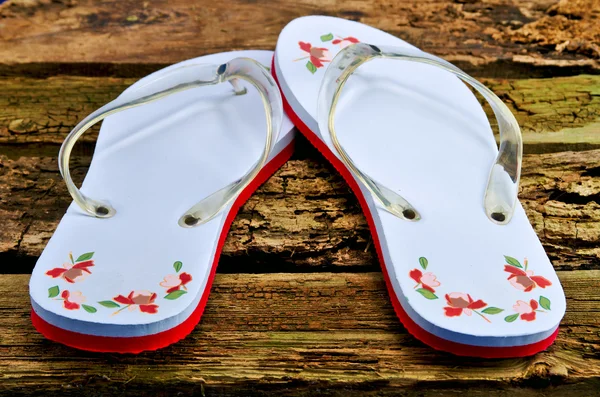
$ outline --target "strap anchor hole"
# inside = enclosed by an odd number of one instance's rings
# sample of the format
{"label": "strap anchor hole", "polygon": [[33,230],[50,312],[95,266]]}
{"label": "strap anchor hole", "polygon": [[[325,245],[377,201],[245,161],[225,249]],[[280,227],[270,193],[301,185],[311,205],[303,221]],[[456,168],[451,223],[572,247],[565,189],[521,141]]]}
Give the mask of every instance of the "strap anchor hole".
{"label": "strap anchor hole", "polygon": [[490,215],[492,219],[498,222],[503,222],[506,220],[506,216],[504,213],[500,212],[494,212]]}
{"label": "strap anchor hole", "polygon": [[199,219],[191,215],[186,215],[183,220],[186,226],[193,226],[197,224],[199,220]]}
{"label": "strap anchor hole", "polygon": [[415,219],[416,215],[415,211],[411,209],[406,209],[402,211],[402,213],[405,218],[410,220]]}
{"label": "strap anchor hole", "polygon": [[109,209],[103,206],[100,206],[96,208],[96,213],[97,215],[102,217],[108,215],[110,211],[109,210]]}

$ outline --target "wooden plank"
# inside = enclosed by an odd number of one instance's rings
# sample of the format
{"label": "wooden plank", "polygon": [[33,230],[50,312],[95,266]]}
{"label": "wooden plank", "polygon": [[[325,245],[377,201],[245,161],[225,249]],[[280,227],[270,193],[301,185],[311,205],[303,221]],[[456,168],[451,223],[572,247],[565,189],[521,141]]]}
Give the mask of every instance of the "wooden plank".
{"label": "wooden plank", "polygon": [[[515,115],[521,127],[526,148],[525,153],[557,152],[571,150],[582,150],[600,147],[600,76],[580,75],[569,77],[546,79],[481,79],[484,83],[498,95]],[[495,119],[490,107],[486,106],[488,117],[494,125]],[[485,104],[484,100],[480,98],[481,103]]]}
{"label": "wooden plank", "polygon": [[[328,267],[362,267],[378,269],[366,222],[355,199],[342,180],[324,160],[298,159],[287,163],[244,205],[234,223],[224,248],[222,261],[223,271],[282,271],[311,266],[325,271]],[[598,173],[600,166],[600,150],[525,156],[521,198],[533,225],[555,265],[558,269],[600,268],[600,180]],[[0,252],[4,255],[3,272],[29,272],[36,257],[40,254],[69,203],[70,198],[58,172],[55,158],[21,158],[15,161],[0,155],[0,196],[7,198],[0,216],[6,226],[0,233]],[[81,179],[88,157],[74,164],[75,176]],[[24,262],[19,256],[30,258]]]}
{"label": "wooden plank", "polygon": [[268,4],[238,0],[223,2],[190,2],[183,0],[155,0],[151,1],[119,0],[96,2],[89,0],[11,0],[0,6],[0,75],[32,74],[37,75],[69,74],[142,76],[159,67],[204,54],[239,49],[273,49],[280,30],[292,19],[306,15],[334,15],[360,21],[385,30],[422,48],[457,63],[468,71],[490,76],[551,76],[599,71],[598,46],[600,25],[593,11],[600,8],[600,0],[530,0],[524,1],[504,0],[462,1],[444,0],[414,0],[399,2],[390,0],[321,2],[313,0],[292,1],[276,0]]}
{"label": "wooden plank", "polygon": [[[55,78],[42,79],[20,78],[0,78],[0,84],[2,91],[0,98],[0,144],[14,143],[19,145],[35,143],[40,144],[60,144],[81,119],[115,98],[137,79],[103,78],[86,78],[62,76]],[[96,134],[92,133],[82,135],[81,142],[94,142]],[[54,146],[51,153],[56,153]]]}
{"label": "wooden plank", "polygon": [[568,310],[556,343],[547,351],[528,358],[493,360],[457,357],[430,349],[407,334],[394,314],[380,273],[351,274],[347,273],[240,275],[217,275],[202,322],[189,337],[178,343],[157,352],[147,352],[137,356],[86,353],[45,340],[30,324],[28,314],[27,275],[0,275],[0,374],[0,395],[85,395],[139,395],[152,388],[159,397],[204,392],[208,395],[262,395],[267,392],[278,395],[316,395],[325,387],[333,395],[445,395],[476,389],[483,395],[530,395],[537,392],[546,396],[594,395],[600,384],[600,271],[558,272],[567,297]]}
{"label": "wooden plank", "polygon": [[[484,83],[501,97],[516,116],[523,130],[525,142],[530,152],[580,150],[600,147],[600,76],[581,75],[568,77],[548,79],[483,79]],[[24,78],[0,78],[3,94],[0,98],[0,145],[15,144],[15,150],[26,150],[25,144],[60,144],[79,120],[116,97],[136,80],[131,78],[94,78],[61,76],[46,79]],[[80,139],[84,142],[95,142],[95,135],[88,133]],[[44,147],[46,154],[53,154],[56,148]],[[9,154],[6,149],[0,148],[1,152]],[[489,116],[493,121],[493,116],[489,108]]]}
{"label": "wooden plank", "polygon": [[[336,269],[371,271],[379,269],[367,224],[356,199],[340,176],[305,140],[299,139],[300,143],[294,158],[277,171],[243,206],[234,222],[224,247],[219,270],[225,272],[243,272],[324,271]],[[525,155],[520,197],[532,224],[557,269],[600,269],[600,150]],[[2,205],[0,212],[0,260],[3,273],[29,273],[71,200],[61,179],[55,157],[21,157],[15,160],[0,154],[0,194]],[[76,181],[80,181],[90,160],[89,155],[74,159],[73,174]]]}
{"label": "wooden plank", "polygon": [[[27,275],[0,275],[0,395],[210,395],[430,395],[499,395],[591,396],[600,391],[600,170],[600,100],[600,77],[580,73],[599,74],[600,0],[451,0],[293,1],[275,0],[269,3],[240,0],[225,2],[170,0],[105,0],[10,0],[0,6],[0,77],[0,88],[0,273],[29,273],[70,201],[56,167],[56,152],[66,133],[84,116],[110,100],[138,78],[171,63],[209,53],[239,49],[272,49],[281,28],[294,17],[315,14],[342,16],[377,26],[447,59],[479,77],[504,99],[523,127],[526,150],[521,198],[529,217],[560,275],[569,303],[558,340],[548,351],[527,359],[491,360],[459,358],[431,350],[407,334],[394,315],[380,274],[366,223],[355,198],[335,171],[302,139],[294,158],[272,177],[239,212],[224,249],[218,272],[264,272],[268,274],[218,274],[202,324],[184,341],[158,352],[122,356],[79,352],[45,340],[28,323]],[[89,163],[95,135],[85,135],[73,163],[76,180],[81,180]],[[120,77],[85,78],[79,77],[25,78],[53,76],[59,74]]]}

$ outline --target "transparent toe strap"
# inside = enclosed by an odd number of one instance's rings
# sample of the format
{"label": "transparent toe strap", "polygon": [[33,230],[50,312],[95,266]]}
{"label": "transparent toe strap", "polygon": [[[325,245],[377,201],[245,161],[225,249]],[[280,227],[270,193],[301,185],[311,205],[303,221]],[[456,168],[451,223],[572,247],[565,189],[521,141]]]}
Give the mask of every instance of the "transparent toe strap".
{"label": "transparent toe strap", "polygon": [[492,108],[498,123],[500,135],[499,153],[491,170],[483,202],[485,212],[490,220],[498,224],[507,224],[511,220],[517,200],[522,158],[522,139],[520,129],[514,116],[502,101],[488,88],[447,61],[416,49],[395,47],[380,47],[359,42],[345,48],[337,54],[326,71],[319,95],[317,117],[321,133],[329,132],[333,144],[341,159],[367,187],[384,209],[403,219],[415,221],[420,219],[419,212],[402,196],[379,183],[358,168],[339,142],[335,128],[335,113],[337,104],[344,86],[351,74],[361,65],[376,58],[402,60],[423,63],[436,66],[455,75],[474,88],[485,98]]}
{"label": "transparent toe strap", "polygon": [[256,87],[262,99],[266,115],[267,127],[265,145],[261,156],[246,174],[239,179],[203,199],[183,214],[178,221],[182,227],[190,227],[202,224],[213,218],[231,202],[254,178],[266,163],[276,141],[283,119],[283,113],[281,97],[275,82],[268,71],[256,61],[246,58],[237,58],[221,65],[195,64],[175,68],[148,82],[124,93],[116,99],[89,115],[73,129],[62,144],[59,154],[59,167],[70,194],[77,205],[87,213],[99,218],[110,218],[117,212],[110,204],[87,197],[77,188],[70,175],[69,164],[72,148],[81,135],[98,122],[113,114],[159,100],[170,95],[193,88],[214,85],[228,81],[233,87],[234,95],[243,95],[247,90],[240,84],[239,79],[244,80]]}

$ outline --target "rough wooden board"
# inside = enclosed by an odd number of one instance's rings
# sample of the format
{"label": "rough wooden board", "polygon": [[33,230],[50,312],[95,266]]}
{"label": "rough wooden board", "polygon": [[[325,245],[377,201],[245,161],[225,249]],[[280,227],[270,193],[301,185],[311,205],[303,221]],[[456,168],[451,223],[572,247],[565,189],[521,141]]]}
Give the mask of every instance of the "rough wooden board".
{"label": "rough wooden board", "polygon": [[[255,193],[243,207],[235,220],[223,250],[219,272],[267,272],[348,269],[377,270],[378,266],[367,225],[356,199],[342,179],[302,138],[294,158],[286,164]],[[557,269],[600,269],[600,150],[529,155],[525,156],[522,180],[521,200],[535,229]],[[22,157],[16,160],[0,155],[0,220],[5,226],[0,231],[0,255],[2,272],[26,273],[30,271],[71,200],[59,175],[56,157]],[[73,167],[76,180],[82,179],[89,157],[79,157]]]}
{"label": "rough wooden board", "polygon": [[562,0],[547,9],[545,15],[538,19],[527,24],[517,30],[506,30],[491,36],[502,41],[508,37],[512,42],[537,44],[542,47],[558,53],[567,52],[586,55],[591,58],[600,59],[600,0]]}
{"label": "rough wooden board", "polygon": [[[534,152],[576,150],[600,147],[600,76],[580,75],[553,79],[483,79],[484,83],[501,97],[517,117],[524,133],[525,142]],[[2,93],[0,97],[0,144],[14,144],[15,156],[31,147],[23,144],[60,144],[71,129],[84,117],[114,98],[136,80],[129,78],[94,78],[61,76],[47,79],[23,78],[0,78]],[[57,150],[52,146],[35,146],[36,150],[45,150],[44,154],[51,155]],[[82,142],[95,142],[95,134],[89,133],[80,138]],[[0,153],[11,155],[10,150],[0,148]],[[494,119],[489,108],[490,120]]]}
{"label": "rough wooden board", "polygon": [[[434,352],[407,335],[394,316],[379,274],[314,274],[218,275],[205,320],[187,340],[163,351],[135,357],[81,353],[43,340],[30,326],[27,313],[26,276],[0,275],[0,395],[228,395],[431,395],[592,396],[600,390],[599,272],[581,269],[600,269],[600,176],[599,151],[527,156],[522,196],[529,216],[557,268],[578,270],[560,273],[570,305],[557,344],[548,352],[524,360],[468,360]],[[450,60],[478,76],[525,77],[598,73],[598,0],[518,0],[348,1],[254,2],[238,0],[223,3],[175,1],[10,0],[0,7],[0,74],[46,76],[60,74],[142,76],[165,65],[202,54],[244,48],[273,48],[279,29],[298,15],[324,13],[357,19],[389,31]],[[237,217],[218,271],[222,272],[374,271],[378,268],[364,220],[355,199],[329,166],[303,142],[294,159],[256,194]],[[119,93],[134,80],[65,78],[72,81],[24,79],[7,91],[8,79],[0,79],[0,241],[0,271],[29,271],[70,200],[57,174],[55,154],[59,144],[77,120]],[[526,80],[488,83],[503,97],[523,125],[529,154],[599,148],[598,79],[577,75],[575,80]],[[75,173],[80,180],[89,162],[94,138],[91,133],[78,148]]]}
{"label": "rough wooden board", "polygon": [[426,50],[458,63],[471,72],[500,76],[574,74],[599,70],[597,38],[600,33],[600,21],[597,17],[598,0],[569,0],[557,7],[557,0],[492,0],[474,1],[468,0],[397,1],[393,0],[357,1],[272,1],[268,3],[235,0],[224,2],[173,0],[138,1],[134,0],[117,0],[98,2],[90,0],[11,0],[0,6],[0,74],[15,75],[19,74],[50,75],[60,73],[99,75],[115,74],[141,76],[161,66],[204,54],[235,49],[273,49],[280,30],[292,19],[305,15],[334,15],[360,21],[385,30]]}
{"label": "rough wooden board", "polygon": [[[20,78],[0,78],[0,86],[2,90],[0,97],[0,143],[49,143],[60,144],[81,119],[115,98],[137,79],[105,78],[87,78],[62,76],[55,78],[42,79]],[[98,128],[94,128],[95,133],[84,134],[80,141],[85,142],[94,142]],[[51,147],[52,152],[56,151],[56,147]]]}
{"label": "rough wooden board", "polygon": [[184,341],[157,352],[147,352],[138,356],[86,353],[48,341],[35,332],[28,319],[27,275],[0,275],[0,374],[0,395],[48,395],[52,393],[68,396],[89,393],[131,395],[153,387],[157,395],[200,392],[203,384],[207,395],[235,394],[254,395],[266,391],[285,396],[293,386],[295,395],[312,392],[316,396],[325,386],[332,395],[387,395],[402,391],[414,395],[447,395],[476,386],[485,395],[529,395],[537,392],[546,395],[587,395],[600,385],[600,271],[558,272],[568,300],[568,310],[556,343],[547,351],[526,359],[490,360],[457,357],[430,349],[407,334],[394,314],[380,273],[347,274],[320,274],[218,275],[201,324]]}
{"label": "rough wooden board", "polygon": [[[0,222],[6,226],[0,229],[0,258],[3,272],[29,272],[70,201],[58,172],[55,158],[59,144],[78,120],[110,100],[132,83],[134,79],[69,77],[39,78],[0,78],[5,95],[0,98],[0,161]],[[346,267],[373,269],[377,267],[366,224],[356,201],[343,182],[318,154],[306,145],[300,145],[294,161],[288,164],[257,193],[243,209],[235,222],[225,247],[220,271],[238,271],[242,262],[244,271],[297,271],[300,267],[310,265],[322,270]],[[598,216],[599,193],[598,151],[526,157],[522,195],[530,217],[557,267],[563,269],[579,267],[600,268]],[[583,75],[563,78],[514,80],[485,79],[485,83],[497,92],[515,113],[525,132],[526,151],[539,152],[573,149],[588,149],[600,146],[600,76]],[[94,133],[82,136],[83,145],[77,145],[73,164],[75,177],[81,180],[93,149]]]}
{"label": "rough wooden board", "polygon": [[[582,150],[588,148],[598,148],[600,144],[600,76],[581,75],[569,77],[546,79],[514,79],[510,80],[490,79],[481,80],[500,97],[516,117],[523,132],[523,137],[528,153],[541,153],[551,151]],[[490,107],[486,106],[488,117],[494,124],[495,120]],[[481,103],[486,104],[481,97]]]}

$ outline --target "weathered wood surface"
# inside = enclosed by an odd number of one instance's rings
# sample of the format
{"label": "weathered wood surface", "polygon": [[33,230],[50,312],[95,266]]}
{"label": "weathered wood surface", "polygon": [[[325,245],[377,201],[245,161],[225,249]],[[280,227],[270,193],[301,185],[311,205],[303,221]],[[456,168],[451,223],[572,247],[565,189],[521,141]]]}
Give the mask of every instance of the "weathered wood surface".
{"label": "weathered wood surface", "polygon": [[[486,79],[482,80],[503,99],[516,116],[523,130],[525,142],[529,152],[561,151],[574,149],[580,150],[600,147],[600,75],[579,75],[549,79]],[[2,92],[0,99],[0,145],[15,144],[7,150],[23,149],[23,143],[60,144],[80,119],[113,99],[136,80],[132,78],[98,78],[61,76],[44,79],[19,77],[15,78],[0,77]],[[91,143],[95,142],[95,135],[87,132],[79,141]]]}
{"label": "weathered wood surface", "polygon": [[[600,388],[600,98],[600,0],[460,0],[282,1],[261,2],[237,0],[218,2],[107,0],[10,0],[0,6],[0,330],[0,395],[261,395],[517,395],[598,395]],[[489,360],[459,358],[434,351],[407,334],[393,313],[381,276],[367,226],[357,202],[341,178],[305,140],[300,139],[294,157],[265,184],[240,211],[226,243],[219,267],[217,278],[202,322],[188,339],[166,349],[134,356],[83,353],[45,340],[28,324],[27,275],[1,273],[29,273],[70,200],[55,164],[59,144],[80,119],[116,96],[136,79],[167,64],[213,52],[248,48],[273,49],[279,30],[294,17],[310,14],[336,15],[364,22],[391,32],[468,70],[494,89],[516,115],[523,129],[526,150],[520,198],[564,285],[569,307],[557,341],[548,351],[527,359]],[[81,182],[93,151],[95,136],[90,132],[77,147],[73,158],[74,178]]]}
{"label": "weathered wood surface", "polygon": [[[324,270],[340,267],[356,270],[377,270],[378,266],[367,225],[356,200],[339,175],[324,161],[306,158],[289,161],[255,193],[242,208],[234,223],[224,248],[219,272],[305,271]],[[521,196],[530,220],[557,269],[600,269],[600,150],[525,155]],[[4,197],[0,220],[4,226],[0,233],[0,258],[4,257],[1,272],[22,273],[30,272],[36,257],[40,254],[71,200],[58,171],[56,157],[22,157],[15,160],[0,154],[0,197]],[[86,157],[74,163],[75,175],[80,179],[90,158]],[[317,157],[315,152],[305,148],[309,156]]]}
{"label": "weathered wood surface", "polygon": [[463,66],[468,70],[496,76],[572,74],[599,70],[600,43],[600,0],[485,0],[481,1],[465,0],[396,1],[392,0],[360,1],[318,1],[314,0],[261,2],[238,0],[222,2],[190,2],[186,0],[158,0],[152,1],[118,0],[98,2],[91,0],[12,0],[0,6],[0,41],[0,74],[28,74],[40,75],[67,73],[94,75],[144,75],[156,68],[192,57],[230,49],[273,49],[280,30],[292,19],[305,15],[334,15],[357,20],[385,30],[422,48]]}
{"label": "weathered wood surface", "polygon": [[0,346],[0,394],[12,395],[71,396],[93,391],[93,395],[152,396],[197,395],[301,395],[394,395],[435,396],[477,391],[477,395],[494,396],[506,395],[527,396],[542,390],[545,396],[596,395],[600,387],[600,271],[558,272],[568,298],[568,311],[555,344],[548,350],[533,357],[507,360],[489,360],[457,357],[432,350],[408,335],[398,321],[391,305],[380,273],[261,274],[218,275],[202,321],[188,338],[159,352],[147,352],[138,356],[85,353],[47,341],[35,332],[28,319],[28,297],[24,293],[29,278],[25,275],[0,275]]}
{"label": "weathered wood surface", "polygon": [[[504,99],[523,127],[527,151],[536,153],[525,157],[521,196],[531,221],[558,269],[571,269],[581,266],[587,269],[600,269],[600,149],[549,154],[543,152],[600,148],[600,76],[583,76],[549,79],[502,80],[486,79],[486,83]],[[56,157],[58,145],[81,118],[110,100],[132,83],[134,79],[70,77],[56,77],[47,79],[3,78],[6,98],[0,98],[0,171],[0,196],[3,204],[0,219],[6,226],[0,233],[0,258],[5,258],[2,272],[29,272],[71,200],[58,172]],[[223,253],[220,271],[259,271],[312,269],[326,270],[334,267],[378,269],[369,232],[356,200],[332,167],[321,160],[313,160],[318,154],[307,146],[300,144],[294,160],[288,163],[256,193],[244,207],[234,223]],[[89,162],[95,135],[85,136],[74,169],[75,176],[81,179]]]}

